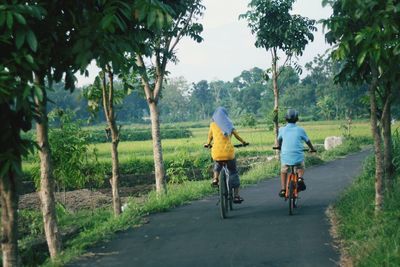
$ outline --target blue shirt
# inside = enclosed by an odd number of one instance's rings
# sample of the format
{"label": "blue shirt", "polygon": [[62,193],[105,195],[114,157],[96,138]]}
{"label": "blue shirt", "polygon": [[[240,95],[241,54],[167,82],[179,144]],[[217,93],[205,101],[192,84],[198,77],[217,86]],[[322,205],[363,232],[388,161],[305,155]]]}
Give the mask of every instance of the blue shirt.
{"label": "blue shirt", "polygon": [[294,165],[300,163],[304,161],[303,142],[308,142],[309,140],[308,136],[303,128],[299,127],[294,123],[288,123],[286,126],[279,129],[278,140],[282,140],[281,153],[281,164],[290,165]]}

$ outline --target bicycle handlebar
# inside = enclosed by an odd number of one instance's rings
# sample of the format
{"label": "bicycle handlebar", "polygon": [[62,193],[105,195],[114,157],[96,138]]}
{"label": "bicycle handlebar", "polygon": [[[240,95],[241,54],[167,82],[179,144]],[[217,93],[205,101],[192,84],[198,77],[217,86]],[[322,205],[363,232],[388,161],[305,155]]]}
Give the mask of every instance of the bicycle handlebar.
{"label": "bicycle handlebar", "polygon": [[[249,144],[250,143],[247,143],[243,144],[238,144],[232,145],[237,148],[242,147],[248,146]],[[212,148],[212,144],[207,144],[209,145],[205,144],[204,147],[207,148]]]}
{"label": "bicycle handlebar", "polygon": [[[318,152],[315,150],[311,150],[308,148],[304,149],[303,148],[303,152]],[[281,150],[281,147],[273,147],[273,150]]]}

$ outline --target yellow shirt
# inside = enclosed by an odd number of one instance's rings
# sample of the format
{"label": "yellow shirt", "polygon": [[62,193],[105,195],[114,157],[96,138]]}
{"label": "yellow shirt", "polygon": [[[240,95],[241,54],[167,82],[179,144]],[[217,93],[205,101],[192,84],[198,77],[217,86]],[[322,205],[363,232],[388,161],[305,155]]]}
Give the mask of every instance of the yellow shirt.
{"label": "yellow shirt", "polygon": [[235,158],[234,148],[231,142],[232,133],[240,142],[244,143],[243,139],[239,136],[236,130],[233,130],[231,135],[225,137],[221,130],[215,122],[212,122],[210,125],[207,144],[210,144],[213,139],[212,154],[212,159],[217,161],[224,160],[230,160]]}

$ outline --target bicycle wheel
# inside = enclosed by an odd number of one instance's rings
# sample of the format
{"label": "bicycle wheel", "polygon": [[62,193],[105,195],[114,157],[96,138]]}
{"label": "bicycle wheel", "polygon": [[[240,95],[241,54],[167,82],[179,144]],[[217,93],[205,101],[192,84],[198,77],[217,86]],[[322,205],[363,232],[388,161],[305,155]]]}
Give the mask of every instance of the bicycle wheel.
{"label": "bicycle wheel", "polygon": [[228,209],[228,193],[226,181],[226,175],[224,170],[223,169],[220,173],[219,181],[219,185],[220,205],[220,213],[222,218],[224,219],[227,217]]}
{"label": "bicycle wheel", "polygon": [[294,181],[292,180],[289,181],[288,190],[289,190],[288,193],[289,215],[293,215],[293,212],[295,204],[294,187]]}

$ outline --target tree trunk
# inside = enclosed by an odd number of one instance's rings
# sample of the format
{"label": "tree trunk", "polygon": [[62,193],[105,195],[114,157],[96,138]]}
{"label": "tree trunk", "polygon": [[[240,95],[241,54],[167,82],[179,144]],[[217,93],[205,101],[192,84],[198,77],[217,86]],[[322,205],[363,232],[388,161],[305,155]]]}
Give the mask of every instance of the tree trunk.
{"label": "tree trunk", "polygon": [[275,50],[273,50],[272,53],[272,72],[273,78],[272,76],[274,99],[274,107],[273,116],[274,114],[273,120],[274,126],[275,142],[275,146],[278,146],[278,142],[279,124],[279,90],[278,86],[277,59],[277,55]]}
{"label": "tree trunk", "polygon": [[37,112],[40,116],[40,122],[36,123],[37,137],[37,142],[40,149],[39,150],[41,175],[40,184],[40,190],[39,194],[41,202],[41,207],[43,216],[44,228],[46,238],[51,258],[53,261],[57,258],[61,248],[61,241],[58,229],[55,206],[54,187],[54,181],[52,164],[51,159],[51,152],[48,137],[48,120],[46,107],[47,101],[46,91],[44,87],[44,76],[35,75],[35,84],[41,88],[43,95],[43,100],[35,99]]}
{"label": "tree trunk", "polygon": [[382,161],[381,140],[381,135],[380,130],[378,124],[377,103],[376,99],[377,77],[377,71],[373,69],[373,79],[369,88],[370,103],[371,113],[371,127],[372,133],[374,140],[375,164],[376,171],[375,172],[375,214],[379,213],[382,209],[384,201],[383,174],[384,176],[383,169]]}
{"label": "tree trunk", "polygon": [[393,192],[393,189],[395,177],[395,168],[393,162],[393,146],[392,142],[391,123],[391,87],[386,88],[385,101],[382,116],[383,137],[384,143],[384,168],[385,178],[386,184],[385,182],[386,191],[389,193]]}
{"label": "tree trunk", "polygon": [[[104,72],[103,84],[102,88],[103,94],[103,106],[109,128],[111,132],[112,148],[111,152],[112,158],[112,177],[110,181],[111,186],[112,190],[113,204],[114,215],[117,216],[121,214],[121,202],[119,194],[119,162],[118,153],[119,135],[119,131],[117,127],[116,122],[113,104],[114,95],[113,78],[113,73],[110,66],[107,66]],[[108,74],[109,83],[108,92],[107,89],[106,79],[105,75]]]}
{"label": "tree trunk", "polygon": [[155,169],[156,191],[159,193],[166,193],[165,171],[163,158],[161,141],[160,130],[160,125],[158,107],[155,102],[149,102],[149,106],[151,118],[152,128],[153,152]]}
{"label": "tree trunk", "polygon": [[119,194],[119,162],[118,153],[119,133],[114,120],[113,122],[109,122],[110,127],[111,131],[112,141],[112,175],[111,184],[112,188],[113,204],[114,214],[117,216],[121,214],[121,202]]}
{"label": "tree trunk", "polygon": [[[152,128],[153,155],[154,159],[155,170],[156,190],[158,194],[167,193],[167,188],[165,178],[165,173],[161,142],[160,127],[158,104],[158,99],[159,99],[165,72],[167,61],[166,56],[161,60],[157,55],[156,62],[156,74],[157,78],[155,80],[154,90],[151,89],[147,75],[142,75],[142,83],[146,98],[149,108],[151,120]],[[145,68],[145,65],[142,56],[138,55],[136,59],[139,67]],[[175,45],[178,43],[176,41]]]}
{"label": "tree trunk", "polygon": [[18,212],[17,214],[18,207],[17,178],[15,173],[9,171],[4,177],[0,177],[0,192],[1,202],[2,238],[1,242],[2,256],[2,267],[10,267],[19,266],[18,243]]}

